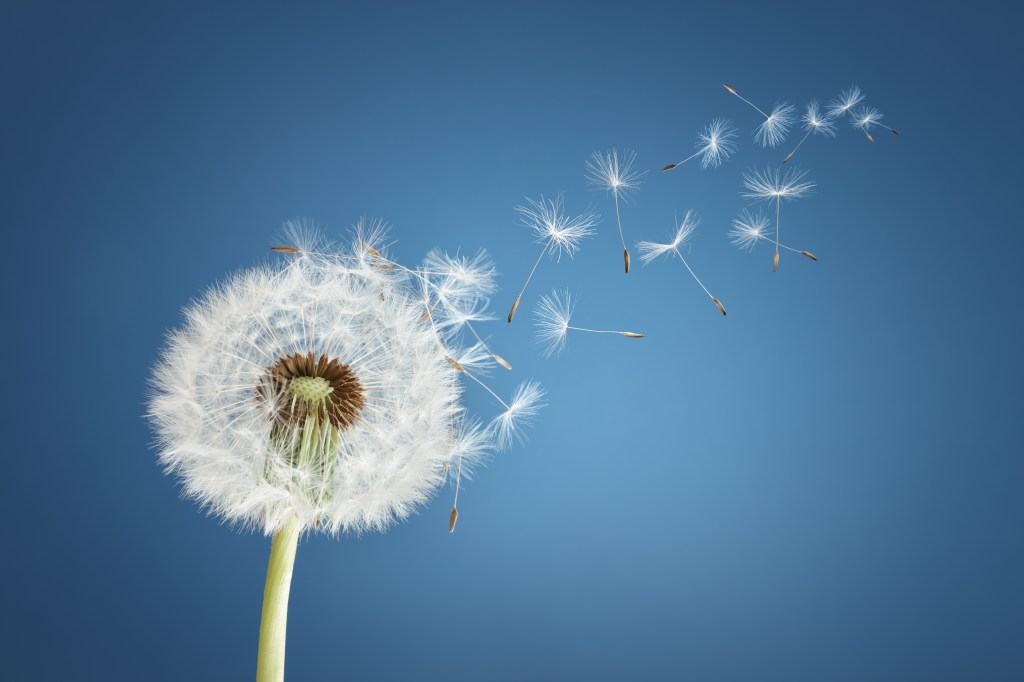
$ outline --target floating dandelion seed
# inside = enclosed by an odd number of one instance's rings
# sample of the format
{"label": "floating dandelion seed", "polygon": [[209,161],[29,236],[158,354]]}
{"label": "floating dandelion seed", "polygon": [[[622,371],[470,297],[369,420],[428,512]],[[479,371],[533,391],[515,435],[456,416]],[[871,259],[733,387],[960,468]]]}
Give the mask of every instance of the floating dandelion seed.
{"label": "floating dandelion seed", "polygon": [[545,346],[544,354],[547,358],[558,353],[564,348],[569,330],[584,332],[606,334],[615,334],[630,338],[644,338],[643,334],[631,332],[608,330],[599,330],[570,326],[570,322],[574,306],[570,292],[566,291],[561,292],[552,291],[550,295],[543,295],[535,311],[535,324],[538,329],[537,340]]}
{"label": "floating dandelion seed", "polygon": [[634,167],[636,156],[634,152],[626,151],[620,159],[615,149],[607,152],[594,152],[586,165],[587,177],[592,188],[611,192],[614,199],[618,228],[622,245],[625,271],[628,275],[630,267],[630,257],[623,234],[619,206],[620,195],[624,202],[630,193],[639,187],[639,180],[646,173],[637,171]]}
{"label": "floating dandelion seed", "polygon": [[[744,208],[738,217],[733,219],[731,228],[728,233],[732,243],[741,249],[748,252],[752,251],[756,244],[764,240],[773,241],[768,235],[770,217],[760,210],[755,214]],[[780,243],[779,247],[798,253],[817,262],[816,257],[809,252],[796,249]]]}
{"label": "floating dandelion seed", "polygon": [[688,241],[701,222],[693,210],[688,210],[683,219],[679,224],[669,243],[640,242],[637,246],[641,253],[641,260],[646,264],[651,262],[661,256],[672,253],[677,255],[691,275],[697,282],[723,315],[726,316],[726,311],[722,303],[715,297],[711,293],[690,267],[683,255],[681,249]]}
{"label": "floating dandelion seed", "polygon": [[784,164],[790,160],[803,143],[812,133],[822,135],[828,137],[834,137],[836,134],[836,128],[830,117],[824,116],[820,113],[819,106],[817,101],[811,101],[807,106],[803,119],[803,126],[806,132],[793,150],[782,162]]}
{"label": "floating dandelion seed", "polygon": [[886,125],[881,123],[883,116],[876,108],[865,105],[856,109],[851,112],[851,123],[853,127],[861,130],[870,141],[874,142],[875,138],[870,133],[871,128],[876,126],[888,130],[896,135],[902,135],[899,131]]}
{"label": "floating dandelion seed", "polygon": [[737,135],[730,120],[716,118],[699,133],[695,146],[697,151],[682,161],[668,165],[662,168],[662,172],[669,171],[682,165],[694,158],[700,157],[702,168],[715,168],[720,166],[736,149],[735,139]]}
{"label": "floating dandelion seed", "polygon": [[599,220],[595,213],[590,212],[571,218],[564,215],[563,198],[560,193],[555,200],[547,200],[542,197],[537,201],[527,198],[527,205],[517,206],[515,210],[521,214],[523,224],[534,232],[537,243],[542,243],[543,247],[511,308],[507,318],[508,323],[512,322],[522,297],[538,266],[545,254],[552,254],[558,261],[564,253],[571,257],[578,250],[581,239],[594,235],[594,228]]}
{"label": "floating dandelion seed", "polygon": [[807,172],[791,168],[784,173],[778,168],[769,168],[764,171],[749,171],[743,175],[744,184],[747,190],[742,196],[757,200],[774,202],[776,209],[776,226],[774,242],[776,246],[773,263],[773,272],[777,270],[779,262],[779,236],[781,204],[783,200],[791,200],[803,197],[810,193],[814,187],[814,183],[804,179]]}
{"label": "floating dandelion seed", "polygon": [[839,118],[847,114],[850,110],[864,99],[864,95],[858,86],[854,85],[841,92],[839,96],[829,101],[827,108],[827,116],[832,119]]}
{"label": "floating dandelion seed", "polygon": [[[186,309],[183,327],[170,335],[168,345],[152,375],[148,414],[155,428],[161,463],[181,480],[185,494],[227,522],[273,535],[262,616],[257,679],[282,679],[288,593],[298,536],[307,531],[330,533],[380,531],[412,514],[444,481],[456,454],[461,467],[471,467],[488,449],[509,443],[539,408],[540,387],[520,388],[509,405],[484,431],[466,420],[458,378],[481,352],[456,348],[456,339],[424,315],[414,281],[404,269],[376,267],[390,263],[382,253],[383,223],[359,223],[352,245],[337,253],[325,253],[333,247],[308,230],[308,222],[288,226],[296,241],[274,250],[289,255],[288,263],[245,270],[210,290]],[[464,290],[462,299],[483,296],[489,288],[478,280],[474,294]]]}
{"label": "floating dandelion seed", "polygon": [[771,113],[767,114],[760,108],[739,94],[736,89],[726,83],[722,85],[730,92],[753,108],[765,118],[755,131],[755,140],[764,147],[774,147],[784,141],[789,129],[793,122],[796,110],[793,106],[785,102],[776,104]]}

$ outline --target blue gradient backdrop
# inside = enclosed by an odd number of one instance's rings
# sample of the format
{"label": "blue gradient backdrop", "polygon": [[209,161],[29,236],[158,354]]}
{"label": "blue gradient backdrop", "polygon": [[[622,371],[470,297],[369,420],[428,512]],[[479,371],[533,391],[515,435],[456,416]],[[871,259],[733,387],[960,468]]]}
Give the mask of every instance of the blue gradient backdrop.
{"label": "blue gradient backdrop", "polygon": [[[524,197],[564,190],[572,211],[594,204],[607,219],[576,260],[542,267],[516,324],[486,326],[518,377],[542,379],[551,401],[526,445],[493,461],[462,494],[459,531],[447,534],[448,494],[387,535],[301,542],[289,620],[288,674],[292,680],[1024,680],[1019,225],[1019,20],[998,4],[622,4],[270,5],[144,7],[141,3],[5,3],[0,13],[2,182],[6,376],[2,492],[3,678],[21,680],[236,680],[253,676],[268,540],[235,533],[200,513],[158,469],[143,415],[146,376],[181,306],[227,272],[265,259],[281,220],[308,215],[339,232],[364,213],[393,222],[398,256],[412,263],[434,245],[491,250],[504,277],[495,312],[504,313],[536,250],[511,209]],[[725,79],[757,102],[826,98],[857,82],[904,137],[880,133],[876,145],[846,127],[835,141],[810,140],[797,158],[819,190],[784,210],[787,239],[820,255],[819,264],[787,254],[773,276],[768,249],[744,255],[726,241],[744,169],[777,162],[787,150],[763,151],[749,140],[757,115],[720,87]],[[678,263],[663,262],[623,276],[610,202],[586,189],[582,165],[593,149],[632,148],[650,170],[681,157],[701,125],[724,114],[743,128],[742,150],[721,169],[651,173],[623,217],[629,239],[660,238],[687,207],[703,216],[690,261],[730,311],[723,320]],[[532,344],[529,311],[540,292],[567,285],[579,296],[578,321],[647,332],[643,342],[577,335],[560,358],[544,361]],[[488,396],[469,388],[473,409],[490,415]],[[507,392],[515,379],[498,374],[494,383]]]}

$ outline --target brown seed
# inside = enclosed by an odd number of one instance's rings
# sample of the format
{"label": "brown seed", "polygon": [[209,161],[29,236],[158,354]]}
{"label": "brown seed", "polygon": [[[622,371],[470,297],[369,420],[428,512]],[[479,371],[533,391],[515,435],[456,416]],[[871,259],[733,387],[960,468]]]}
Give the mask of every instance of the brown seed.
{"label": "brown seed", "polygon": [[368,253],[377,258],[384,259],[381,253],[369,244],[365,244],[365,247]]}
{"label": "brown seed", "polygon": [[773,268],[773,272],[777,271],[780,256],[778,250],[776,250],[774,255]]}
{"label": "brown seed", "polygon": [[718,299],[713,297],[712,299],[714,303],[718,308],[723,315],[724,317],[727,314],[725,309],[723,305]]}
{"label": "brown seed", "polygon": [[508,323],[512,322],[515,314],[520,303],[521,295],[517,297],[517,298],[513,304],[507,318]]}
{"label": "brown seed", "polygon": [[818,260],[816,256],[815,256],[809,252],[805,251],[801,251],[800,253],[806,257],[812,259],[813,261],[817,261]]}
{"label": "brown seed", "polygon": [[865,131],[865,134],[869,140],[869,141],[874,142],[875,142],[875,139],[874,138],[869,132]]}
{"label": "brown seed", "polygon": [[419,319],[420,322],[424,322],[428,320],[432,317],[432,312],[428,307],[424,312]]}
{"label": "brown seed", "polygon": [[724,83],[721,84],[729,91],[734,95],[738,95],[737,91],[731,86],[727,83],[722,82]]}
{"label": "brown seed", "polygon": [[674,169],[678,164],[673,163],[666,166],[662,169],[660,170],[663,172]]}
{"label": "brown seed", "polygon": [[374,267],[382,270],[386,270],[391,271],[396,269],[389,265],[384,264],[370,263],[371,267]]}
{"label": "brown seed", "polygon": [[788,162],[795,153],[795,150],[789,154],[781,163],[784,164]]}
{"label": "brown seed", "polygon": [[272,246],[271,249],[273,251],[283,253],[298,253],[298,249],[294,247],[288,246]]}
{"label": "brown seed", "polygon": [[624,250],[624,255],[625,273],[628,274],[630,267],[630,255],[628,250]]}
{"label": "brown seed", "polygon": [[463,366],[458,361],[454,359],[449,356],[445,356],[445,358],[451,366],[460,372],[464,372],[465,370]]}
{"label": "brown seed", "polygon": [[500,364],[506,369],[511,371],[512,367],[505,359],[495,353],[491,353],[492,357]]}
{"label": "brown seed", "polygon": [[457,522],[458,516],[458,512],[457,508],[453,507],[450,516],[449,527],[450,533],[453,533]]}
{"label": "brown seed", "polygon": [[642,334],[631,332],[618,332],[622,335],[629,338],[644,338],[644,335]]}
{"label": "brown seed", "polygon": [[899,136],[900,134],[901,136],[901,132],[895,129],[890,129],[892,133]]}

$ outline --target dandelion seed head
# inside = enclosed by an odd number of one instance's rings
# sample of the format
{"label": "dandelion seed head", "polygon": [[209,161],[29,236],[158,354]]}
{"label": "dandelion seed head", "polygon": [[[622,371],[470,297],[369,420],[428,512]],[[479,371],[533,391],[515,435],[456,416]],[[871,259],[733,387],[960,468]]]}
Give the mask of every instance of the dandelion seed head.
{"label": "dandelion seed head", "polygon": [[830,137],[836,136],[836,128],[835,124],[830,117],[821,114],[818,102],[813,99],[807,106],[803,118],[804,123],[803,127],[805,131],[813,131],[814,134],[819,134]]}
{"label": "dandelion seed head", "polygon": [[674,253],[681,256],[681,249],[689,240],[701,222],[693,210],[688,210],[684,216],[683,220],[679,221],[670,241],[666,243],[645,242],[638,242],[637,247],[641,255],[641,260],[645,265],[663,255]]}
{"label": "dandelion seed head", "polygon": [[563,350],[566,342],[568,329],[574,306],[570,292],[566,290],[561,292],[553,291],[548,295],[542,296],[534,314],[538,342],[544,346],[544,354],[546,358],[558,353]]}
{"label": "dandelion seed head", "polygon": [[635,169],[636,155],[633,151],[625,151],[620,158],[619,153],[614,149],[605,152],[594,152],[586,165],[587,178],[591,187],[595,189],[611,191],[619,197],[625,199],[635,190],[639,187],[641,179],[646,172]]}
{"label": "dandelion seed head", "polygon": [[706,168],[710,167],[714,168],[718,167],[734,153],[737,147],[736,143],[737,133],[730,120],[716,118],[699,133],[696,146],[701,152],[701,167]]}
{"label": "dandelion seed head", "polygon": [[771,112],[756,130],[755,140],[764,147],[774,147],[784,141],[795,118],[796,110],[790,103],[781,103],[775,105]]}
{"label": "dandelion seed head", "polygon": [[572,257],[579,248],[582,239],[592,236],[599,221],[597,215],[590,211],[574,217],[567,216],[564,211],[563,197],[560,193],[554,201],[543,197],[537,201],[527,198],[527,205],[517,206],[515,210],[520,213],[524,225],[534,232],[537,243],[550,244],[549,251],[558,260],[563,254]]}
{"label": "dandelion seed head", "polygon": [[740,194],[744,197],[757,200],[771,200],[794,199],[800,198],[810,193],[815,187],[814,183],[806,179],[807,171],[801,171],[795,168],[790,168],[784,171],[777,167],[769,167],[763,171],[759,170],[751,170],[744,173],[743,178],[746,191]]}
{"label": "dandelion seed head", "polygon": [[864,99],[864,95],[858,86],[854,85],[840,92],[840,95],[829,101],[827,108],[827,114],[829,118],[838,118],[846,114]]}
{"label": "dandelion seed head", "polygon": [[[453,352],[458,362],[475,368],[483,364],[483,350],[474,345],[454,353],[455,342],[425,316],[420,292],[403,270],[379,268],[386,245],[384,223],[361,221],[356,227],[351,246],[333,256],[309,252],[292,254],[273,265],[243,270],[210,289],[185,309],[183,325],[172,333],[151,378],[148,415],[154,426],[161,464],[181,481],[185,494],[227,522],[271,534],[295,517],[304,529],[336,533],[381,530],[413,513],[442,484],[452,456],[452,423],[465,422],[459,375],[446,360]],[[537,410],[529,398],[541,389],[524,392],[502,430],[488,430],[491,440],[506,439]],[[478,429],[460,445],[463,458],[472,458],[487,449]],[[295,241],[305,249],[321,238],[311,231]]]}
{"label": "dandelion seed head", "polygon": [[759,241],[769,238],[767,234],[770,224],[770,218],[760,210],[754,213],[744,208],[737,218],[733,219],[729,235],[733,244],[738,246],[741,250],[748,251],[752,250]]}

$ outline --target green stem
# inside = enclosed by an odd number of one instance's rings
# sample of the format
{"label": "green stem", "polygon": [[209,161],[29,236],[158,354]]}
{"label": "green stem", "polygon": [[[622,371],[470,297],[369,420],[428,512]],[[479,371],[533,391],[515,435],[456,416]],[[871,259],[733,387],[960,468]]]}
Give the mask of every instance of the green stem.
{"label": "green stem", "polygon": [[256,682],[282,682],[284,678],[285,652],[288,601],[298,538],[301,530],[298,518],[293,518],[285,523],[273,538],[267,573],[262,612]]}

